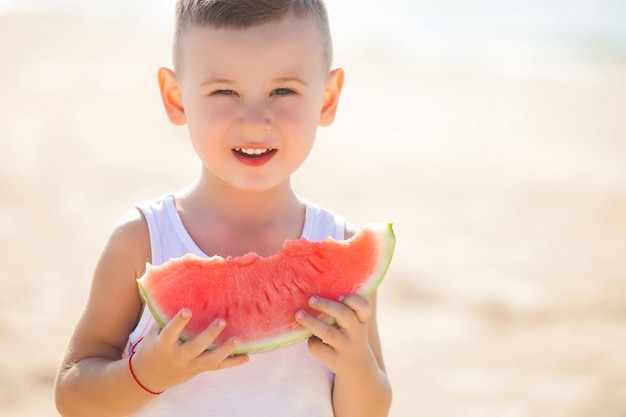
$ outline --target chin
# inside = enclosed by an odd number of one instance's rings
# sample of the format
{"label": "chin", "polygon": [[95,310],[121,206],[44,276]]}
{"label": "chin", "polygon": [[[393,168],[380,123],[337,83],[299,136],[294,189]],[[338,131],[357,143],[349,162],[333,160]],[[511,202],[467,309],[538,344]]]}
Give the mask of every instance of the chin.
{"label": "chin", "polygon": [[241,192],[248,193],[264,193],[273,192],[282,189],[286,187],[290,187],[290,182],[288,178],[287,180],[283,181],[243,181],[231,184],[233,188]]}

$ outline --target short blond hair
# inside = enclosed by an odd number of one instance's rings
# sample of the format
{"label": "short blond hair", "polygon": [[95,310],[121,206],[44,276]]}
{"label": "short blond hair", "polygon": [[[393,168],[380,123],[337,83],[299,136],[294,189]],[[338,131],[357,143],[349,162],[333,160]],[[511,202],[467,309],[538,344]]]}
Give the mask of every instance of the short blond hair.
{"label": "short blond hair", "polygon": [[292,14],[299,18],[311,18],[315,24],[319,34],[324,64],[329,69],[332,62],[333,50],[329,24],[328,14],[323,0],[176,0],[175,29],[172,52],[174,68],[180,68],[183,60],[183,39],[188,28],[195,25],[222,28],[244,29],[262,24],[279,21]]}

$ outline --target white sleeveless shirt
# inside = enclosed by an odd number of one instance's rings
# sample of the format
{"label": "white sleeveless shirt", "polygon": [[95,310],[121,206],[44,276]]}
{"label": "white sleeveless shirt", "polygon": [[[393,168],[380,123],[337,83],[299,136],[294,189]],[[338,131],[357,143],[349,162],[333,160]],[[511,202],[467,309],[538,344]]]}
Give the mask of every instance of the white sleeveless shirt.
{"label": "white sleeveless shirt", "polygon": [[[306,340],[277,350],[251,355],[249,362],[243,365],[218,371],[205,372],[180,385],[170,388],[132,415],[136,417],[201,417],[330,417],[334,415],[332,407],[331,394],[334,375],[325,365],[309,353]],[[152,255],[151,264],[158,265],[189,253],[204,257],[208,257],[196,244],[186,230],[178,214],[172,194],[158,199],[137,205],[144,215],[148,225]],[[345,219],[306,201],[306,214],[302,237],[312,241],[318,241],[327,238],[344,239],[345,229]],[[137,326],[129,337],[131,346],[149,331],[155,321],[146,307]]]}

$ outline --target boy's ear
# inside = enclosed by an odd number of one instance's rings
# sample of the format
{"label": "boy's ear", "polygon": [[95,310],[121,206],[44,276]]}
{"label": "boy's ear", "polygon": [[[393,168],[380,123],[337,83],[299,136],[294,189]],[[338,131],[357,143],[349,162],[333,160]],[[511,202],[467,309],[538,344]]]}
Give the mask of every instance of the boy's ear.
{"label": "boy's ear", "polygon": [[320,116],[319,123],[320,126],[329,126],[334,120],[337,111],[340,94],[344,83],[344,72],[342,68],[338,68],[331,71],[328,78],[324,94],[324,99]]}
{"label": "boy's ear", "polygon": [[183,126],[186,122],[185,113],[180,88],[175,73],[169,68],[161,67],[158,71],[158,80],[162,101],[167,115],[171,123],[177,126]]}

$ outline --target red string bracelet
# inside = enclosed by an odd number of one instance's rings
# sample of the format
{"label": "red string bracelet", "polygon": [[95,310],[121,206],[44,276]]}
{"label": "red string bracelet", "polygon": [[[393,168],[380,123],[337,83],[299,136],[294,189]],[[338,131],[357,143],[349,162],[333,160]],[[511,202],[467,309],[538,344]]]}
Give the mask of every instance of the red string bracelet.
{"label": "red string bracelet", "polygon": [[165,391],[157,392],[153,391],[145,387],[137,378],[133,370],[131,362],[133,356],[134,356],[137,345],[142,341],[144,337],[142,337],[132,346],[131,351],[131,353],[128,360],[129,369],[132,376],[135,382],[145,391],[153,395],[159,395]]}

